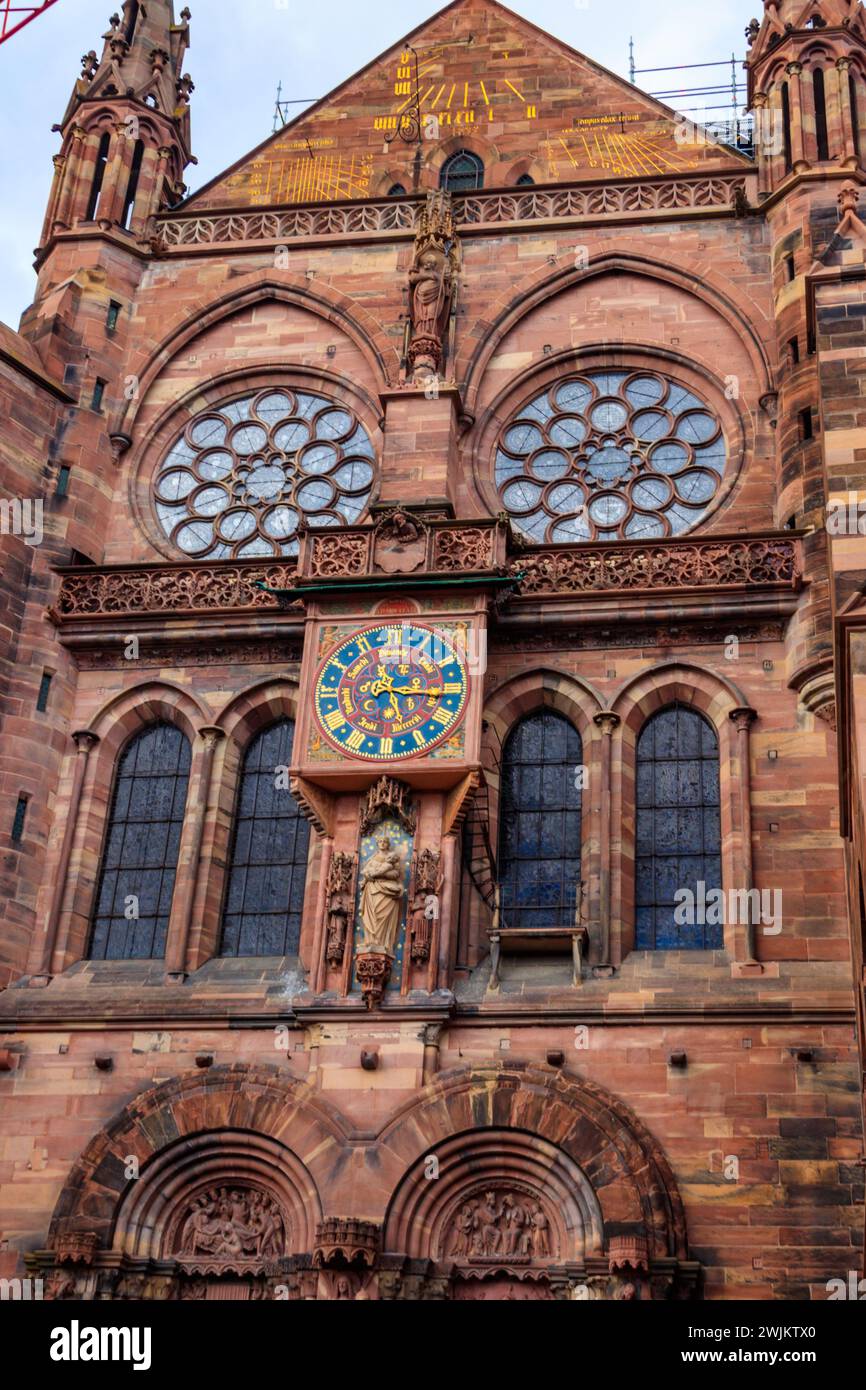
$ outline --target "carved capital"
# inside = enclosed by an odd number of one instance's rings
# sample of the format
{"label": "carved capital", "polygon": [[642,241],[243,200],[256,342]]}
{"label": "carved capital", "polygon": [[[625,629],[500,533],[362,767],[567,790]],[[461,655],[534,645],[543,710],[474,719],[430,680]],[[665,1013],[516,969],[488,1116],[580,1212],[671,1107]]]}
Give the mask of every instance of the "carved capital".
{"label": "carved capital", "polygon": [[778,393],[773,391],[763,394],[759,399],[759,403],[761,408],[767,416],[771,427],[775,428],[777,423],[778,413]]}
{"label": "carved capital", "polygon": [[747,732],[752,722],[758,717],[757,711],[750,707],[739,707],[729,712],[729,718],[734,724],[738,732]]}
{"label": "carved capital", "polygon": [[207,752],[212,752],[218,744],[225,736],[225,730],[216,726],[204,726],[198,730],[199,736],[202,740],[204,747]]}
{"label": "carved capital", "polygon": [[603,734],[610,737],[621,722],[620,716],[611,711],[607,710],[598,713],[593,717],[593,721]]}
{"label": "carved capital", "polygon": [[837,203],[839,211],[838,215],[840,220],[847,212],[856,213],[859,199],[859,189],[852,184],[847,184],[842,187],[837,197]]}
{"label": "carved capital", "polygon": [[90,752],[99,742],[99,736],[93,732],[88,730],[80,730],[72,733],[71,737],[75,743],[77,751],[80,755],[87,756]]}

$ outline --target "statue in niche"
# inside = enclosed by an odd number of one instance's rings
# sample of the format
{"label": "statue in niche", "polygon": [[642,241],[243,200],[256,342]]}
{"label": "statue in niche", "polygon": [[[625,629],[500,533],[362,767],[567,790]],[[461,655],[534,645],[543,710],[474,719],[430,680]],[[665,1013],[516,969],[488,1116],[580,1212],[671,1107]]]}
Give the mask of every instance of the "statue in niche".
{"label": "statue in niche", "polygon": [[327,930],[326,957],[330,965],[338,965],[343,961],[350,910],[350,901],[355,863],[354,857],[348,854],[336,853],[332,856],[327,885]]}
{"label": "statue in niche", "polygon": [[446,191],[428,192],[427,202],[419,220],[412,267],[409,273],[410,315],[410,330],[408,359],[416,381],[422,382],[431,375],[438,373],[445,355],[445,338],[455,292],[459,252],[453,225],[450,196]]}
{"label": "statue in niche", "polygon": [[377,839],[377,849],[367,862],[362,874],[361,883],[360,913],[362,932],[359,952],[393,956],[400,927],[404,890],[404,867],[401,855],[393,850],[388,836],[384,835]]}

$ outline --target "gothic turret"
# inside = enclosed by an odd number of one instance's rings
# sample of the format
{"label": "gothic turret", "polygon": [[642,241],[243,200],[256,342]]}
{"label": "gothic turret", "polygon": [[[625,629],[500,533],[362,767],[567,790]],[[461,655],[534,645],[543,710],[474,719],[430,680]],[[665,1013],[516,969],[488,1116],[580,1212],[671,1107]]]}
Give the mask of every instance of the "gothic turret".
{"label": "gothic turret", "polygon": [[53,237],[91,223],[106,231],[117,228],[142,238],[150,215],[177,201],[184,193],[183,172],[192,159],[189,147],[189,101],[194,85],[182,66],[189,43],[189,10],[185,8],[175,24],[173,0],[125,0],[121,14],[112,14],[100,58],[94,49],[82,56],[82,68],[59,129],[64,143],[55,160],[55,174],[39,251],[44,254]]}
{"label": "gothic turret", "polygon": [[749,106],[755,111],[761,194],[768,196],[790,177],[800,175],[823,177],[834,170],[851,171],[863,166],[866,155],[866,20],[860,0],[767,0],[762,24],[754,18],[746,28]]}

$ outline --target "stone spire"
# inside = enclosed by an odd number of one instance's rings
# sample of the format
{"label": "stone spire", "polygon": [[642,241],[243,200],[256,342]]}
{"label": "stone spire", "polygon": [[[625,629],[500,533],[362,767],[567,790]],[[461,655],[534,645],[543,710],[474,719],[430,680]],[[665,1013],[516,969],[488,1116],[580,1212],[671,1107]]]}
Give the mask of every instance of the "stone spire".
{"label": "stone spire", "polygon": [[184,192],[183,173],[191,161],[189,103],[194,83],[182,68],[189,43],[189,9],[184,8],[175,24],[173,0],[125,0],[120,11],[111,15],[100,58],[95,49],[83,54],[81,72],[59,127],[64,143],[55,160],[55,176],[44,226],[40,254],[55,235],[94,225],[105,232],[117,227],[142,239],[152,215],[180,200]]}
{"label": "stone spire", "polygon": [[188,146],[189,128],[188,104],[195,84],[183,71],[183,61],[189,45],[189,9],[185,7],[180,14],[180,23],[175,23],[173,0],[124,0],[121,11],[111,15],[108,28],[103,36],[103,49],[101,59],[94,49],[82,56],[82,70],[61,124],[64,129],[83,103],[98,98],[125,97],[159,111],[178,123],[182,137]]}

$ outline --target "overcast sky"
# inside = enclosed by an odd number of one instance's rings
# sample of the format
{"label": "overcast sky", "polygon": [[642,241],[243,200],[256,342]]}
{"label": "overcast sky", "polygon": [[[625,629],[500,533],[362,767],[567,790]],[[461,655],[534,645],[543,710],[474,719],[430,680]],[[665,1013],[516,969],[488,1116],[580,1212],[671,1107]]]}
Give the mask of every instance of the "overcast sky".
{"label": "overcast sky", "polygon": [[[442,7],[433,0],[372,0],[364,6],[353,0],[190,0],[192,44],[185,64],[197,86],[192,101],[193,148],[200,162],[185,175],[192,189],[200,186],[262,140],[271,130],[276,86],[282,80],[284,97],[319,98]],[[50,129],[61,117],[80,67],[79,56],[92,47],[102,54],[101,38],[113,7],[110,0],[58,0],[55,5],[0,47],[0,319],[15,326],[33,294],[32,252],[40,233],[59,138]],[[637,67],[703,62],[745,53],[744,26],[761,5],[722,0],[696,5],[692,0],[526,0],[517,0],[509,7],[621,75],[628,75],[628,39],[633,35]],[[648,90],[661,90],[718,74],[659,74],[637,79]],[[183,8],[183,0],[175,0],[176,14]],[[730,69],[717,75],[729,82]]]}

